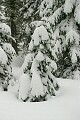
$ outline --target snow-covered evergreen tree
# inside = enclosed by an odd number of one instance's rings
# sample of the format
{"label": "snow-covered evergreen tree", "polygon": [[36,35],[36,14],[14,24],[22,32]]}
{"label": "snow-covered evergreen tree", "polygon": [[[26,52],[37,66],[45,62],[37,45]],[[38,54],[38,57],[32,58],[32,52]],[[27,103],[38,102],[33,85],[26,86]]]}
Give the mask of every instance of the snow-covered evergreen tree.
{"label": "snow-covered evergreen tree", "polygon": [[[21,99],[25,101],[26,98],[27,101],[27,97],[30,101],[37,101],[46,100],[48,95],[55,95],[55,88],[59,86],[55,80],[55,78],[52,73],[54,73],[55,69],[56,71],[57,69],[56,76],[61,77],[77,79],[79,79],[80,71],[79,73],[80,65],[79,63],[80,59],[80,37],[79,28],[80,24],[79,15],[79,9],[80,4],[79,0],[41,0],[39,4],[34,7],[36,7],[36,11],[35,13],[34,8],[33,6],[31,10],[31,3],[29,6],[29,0],[27,3],[21,10],[22,11],[25,13],[24,11],[28,10],[30,7],[30,11],[29,11],[25,14],[24,15],[26,19],[31,18],[30,21],[31,22],[27,21],[27,25],[25,22],[26,29],[26,33],[30,32],[31,37],[28,50],[28,53],[22,66],[21,70],[24,72],[23,76],[25,76],[24,74],[26,74],[29,79],[30,85],[30,89],[27,90],[29,90],[27,93],[25,99],[22,96],[19,96],[19,99]],[[36,12],[38,16],[38,18],[34,17],[34,16]],[[57,61],[57,65],[56,65],[55,61]],[[35,2],[32,2],[32,6],[33,4]],[[25,81],[24,79],[24,83],[25,85]],[[33,17],[30,16],[34,15],[33,16]],[[21,85],[20,88],[22,88]]]}
{"label": "snow-covered evergreen tree", "polygon": [[[5,23],[6,18],[0,11],[0,82],[2,83],[3,89],[5,85],[7,88],[9,80],[11,75],[11,64],[12,58],[15,53],[15,51],[9,42],[11,37],[11,30],[9,26]],[[5,89],[7,89],[6,87]]]}
{"label": "snow-covered evergreen tree", "polygon": [[22,7],[23,3],[21,0],[4,0],[3,5],[4,3],[6,16],[8,19],[7,19],[9,26],[10,24],[11,32],[11,36],[15,38],[15,43],[12,39],[12,43],[11,43],[17,54],[18,54],[18,44],[20,41],[20,37],[19,37],[21,33],[20,34],[20,29],[22,26],[22,17],[19,12],[19,9]]}
{"label": "snow-covered evergreen tree", "polygon": [[[56,91],[59,87],[57,83],[56,79],[52,73],[53,72],[57,70],[57,66],[54,60],[54,56],[52,54],[52,50],[50,37],[47,30],[48,30],[49,24],[42,20],[43,21],[39,21],[34,32],[32,36],[32,38],[30,42],[27,57],[26,55],[25,60],[21,68],[21,71],[24,72],[23,77],[23,78],[19,80],[22,81],[24,80],[24,84],[24,85],[23,84],[21,85],[21,82],[20,82],[19,99],[22,99],[24,101],[28,99],[30,100],[28,101],[42,101],[47,100],[50,96],[55,95],[55,89]],[[29,81],[30,85],[29,83],[30,88],[28,89],[29,91],[25,93],[25,91],[23,87],[21,87],[24,86],[25,85],[25,89],[27,89],[27,87],[26,80],[28,81]],[[25,100],[23,96],[24,95],[20,96],[20,94],[21,88],[22,90],[26,96],[25,95]],[[25,81],[24,79],[25,74],[27,76],[29,76],[25,78],[26,79]],[[30,94],[27,94],[28,93]]]}
{"label": "snow-covered evergreen tree", "polygon": [[[48,32],[50,39],[50,41],[53,47],[52,53],[55,57],[57,61],[58,67],[57,76],[62,77],[69,77],[74,78],[73,72],[71,71],[76,71],[79,67],[77,69],[77,63],[79,66],[79,58],[78,60],[79,52],[79,19],[77,18],[79,14],[77,9],[79,9],[79,1],[72,0],[68,1],[70,0],[41,0],[41,1],[37,3],[37,0],[34,2],[31,0],[30,1],[26,1],[26,3],[21,10],[24,15],[24,17],[27,22],[24,23],[25,29],[26,27],[25,31],[29,36],[30,37],[26,36],[25,41],[29,42],[27,43],[28,44],[31,39],[31,35],[32,35],[36,27],[44,23],[43,22],[42,20],[47,21],[47,24],[45,22],[44,26],[47,25],[47,32]],[[37,15],[38,17],[35,17],[35,13]],[[45,20],[43,19],[46,18]],[[26,40],[28,39],[29,41]],[[74,41],[75,39],[75,43]],[[32,7],[33,6],[35,7]],[[34,9],[35,8],[37,9]]]}
{"label": "snow-covered evergreen tree", "polygon": [[42,0],[34,0],[36,1],[32,0],[25,0],[25,3],[24,0],[23,1],[23,7],[19,10],[20,12],[20,16],[22,16],[23,22],[22,20],[21,33],[19,38],[22,40],[22,44],[23,42],[21,49],[22,47],[22,52],[23,50],[25,54],[26,54],[29,44],[31,40],[31,35],[33,34],[35,27],[34,25],[32,26],[31,22],[33,22],[37,20],[40,20],[41,16],[40,18],[39,11],[39,7],[41,3]]}
{"label": "snow-covered evergreen tree", "polygon": [[[52,38],[55,44],[52,46],[54,46],[53,48],[56,55],[57,53],[58,62],[57,60],[58,68],[57,75],[60,77],[75,78],[75,74],[77,71],[78,77],[80,73],[79,74],[80,64],[79,65],[80,57],[80,37],[79,28],[80,20],[79,16],[80,12],[79,13],[80,5],[80,0],[63,0],[63,2],[59,3],[59,1],[57,0],[58,1],[54,1],[53,5],[57,5],[55,4],[58,3],[57,6],[57,8],[52,11],[51,15],[48,16],[48,20],[50,24],[53,31],[53,33]],[[44,16],[44,12],[42,12],[43,17]],[[79,77],[77,78],[79,79]],[[44,9],[45,11],[45,8]]]}

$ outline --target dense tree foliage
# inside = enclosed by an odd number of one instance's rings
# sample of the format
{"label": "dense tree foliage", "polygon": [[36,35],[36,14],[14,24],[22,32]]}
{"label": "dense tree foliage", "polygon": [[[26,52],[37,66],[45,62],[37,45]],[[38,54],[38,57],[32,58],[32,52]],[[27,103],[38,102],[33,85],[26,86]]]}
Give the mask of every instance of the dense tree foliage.
{"label": "dense tree foliage", "polygon": [[12,71],[11,64],[14,54],[15,56],[15,51],[13,47],[12,47],[10,43],[11,39],[12,38],[13,39],[11,36],[11,31],[10,27],[6,24],[6,16],[5,18],[4,14],[1,13],[1,10],[0,12],[0,83],[1,83],[4,90],[8,90],[7,89],[9,83],[9,79],[10,80],[12,76]]}
{"label": "dense tree foliage", "polygon": [[4,10],[5,12],[6,18],[7,16],[7,21],[11,28],[11,34],[15,39],[15,43],[12,39],[12,45],[14,48],[17,54],[18,52],[18,46],[20,33],[20,29],[22,25],[22,21],[19,11],[20,8],[22,7],[23,3],[22,1],[12,0],[4,0],[2,4],[5,8]]}
{"label": "dense tree foliage", "polygon": [[[75,1],[76,0],[49,0],[42,0],[38,2],[37,0],[35,2],[32,0],[29,1],[27,0],[26,3],[20,10],[24,16],[24,21],[25,30],[26,34],[28,34],[25,39],[25,40],[28,46],[29,41],[31,41],[31,36],[36,28],[36,27],[40,26],[39,25],[42,20],[47,21],[48,24],[50,28],[48,30],[49,36],[50,34],[50,39],[53,43],[53,47],[54,51],[53,52],[53,56],[56,56],[57,59],[56,59],[58,67],[58,70],[56,74],[59,77],[75,78],[77,79],[80,77],[76,78],[75,74],[76,72],[79,77],[79,63],[80,59],[79,55],[80,47],[79,42],[80,44],[79,37],[80,39],[79,29],[80,25],[79,16],[79,7],[80,3],[79,0]],[[29,38],[28,36],[29,34]],[[46,23],[45,24],[46,26]],[[25,50],[26,52],[26,49]]]}

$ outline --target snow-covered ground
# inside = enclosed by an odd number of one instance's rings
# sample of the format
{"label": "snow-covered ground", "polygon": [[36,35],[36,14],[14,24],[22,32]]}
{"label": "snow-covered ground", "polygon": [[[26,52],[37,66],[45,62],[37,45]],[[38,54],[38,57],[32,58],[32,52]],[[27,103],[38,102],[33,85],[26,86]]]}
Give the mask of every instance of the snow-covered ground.
{"label": "snow-covered ground", "polygon": [[[29,102],[21,102],[16,98],[18,98],[17,85],[16,85],[11,88],[10,88],[8,92],[0,91],[0,120],[80,120],[80,81],[78,80],[69,80],[57,79],[60,86],[60,88],[58,92],[57,91],[56,96],[49,100],[45,102],[35,103]],[[19,76],[19,71],[21,63],[19,63],[16,68],[14,64],[13,71],[13,73],[16,77],[17,79]]]}
{"label": "snow-covered ground", "polygon": [[66,80],[58,79],[58,82],[60,86],[60,90],[57,93],[56,97],[54,97],[48,101],[45,102],[35,103],[26,102],[26,103],[18,101],[17,96],[16,90],[15,87],[14,87],[7,92],[0,92],[0,120],[80,120],[80,81],[72,80]]}

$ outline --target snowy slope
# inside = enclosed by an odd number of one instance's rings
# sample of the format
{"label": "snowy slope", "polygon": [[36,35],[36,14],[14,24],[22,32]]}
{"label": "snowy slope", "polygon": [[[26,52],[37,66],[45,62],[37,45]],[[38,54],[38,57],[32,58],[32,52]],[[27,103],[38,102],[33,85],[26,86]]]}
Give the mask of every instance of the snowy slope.
{"label": "snowy slope", "polygon": [[18,101],[17,96],[16,90],[16,86],[8,90],[10,91],[6,92],[0,92],[0,120],[80,120],[80,81],[74,80],[68,80],[58,79],[58,82],[60,86],[60,90],[57,92],[57,96],[53,98],[46,102],[36,103],[31,103],[27,102],[25,103]]}
{"label": "snowy slope", "polygon": [[[57,79],[60,86],[60,88],[58,92],[57,91],[56,96],[49,100],[45,102],[36,103],[28,102],[21,102],[17,99],[18,97],[17,89],[18,85],[17,84],[11,88],[10,87],[8,92],[6,92],[0,91],[0,120],[80,120],[80,82],[79,80]],[[22,63],[19,62],[19,63],[16,68],[16,63],[17,65],[19,59],[14,58],[16,59],[14,59],[15,62],[13,64],[13,73],[17,79],[18,77],[19,79],[19,70]],[[17,60],[17,62],[15,61]]]}

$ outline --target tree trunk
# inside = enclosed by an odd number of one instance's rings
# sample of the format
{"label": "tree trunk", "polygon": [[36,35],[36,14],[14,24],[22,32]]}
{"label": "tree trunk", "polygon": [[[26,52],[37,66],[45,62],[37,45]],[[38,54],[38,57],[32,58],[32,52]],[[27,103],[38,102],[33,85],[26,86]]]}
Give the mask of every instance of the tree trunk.
{"label": "tree trunk", "polygon": [[16,41],[17,42],[12,41],[12,45],[18,55],[17,41],[16,36],[16,25],[14,21],[15,20],[11,20],[11,33],[12,37],[14,37]]}

